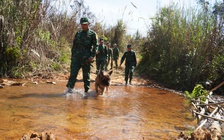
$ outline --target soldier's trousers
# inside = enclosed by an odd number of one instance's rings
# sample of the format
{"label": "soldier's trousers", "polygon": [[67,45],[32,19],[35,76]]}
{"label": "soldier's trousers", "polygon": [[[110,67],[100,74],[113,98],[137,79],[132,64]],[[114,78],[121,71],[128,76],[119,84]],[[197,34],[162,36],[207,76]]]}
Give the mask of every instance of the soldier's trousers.
{"label": "soldier's trousers", "polygon": [[108,59],[108,62],[106,63],[105,70],[108,70],[108,66],[110,62],[110,69],[114,68],[113,67],[113,60],[112,59]]}
{"label": "soldier's trousers", "polygon": [[91,67],[90,63],[87,62],[86,59],[81,59],[73,58],[71,62],[70,69],[70,76],[68,82],[66,86],[72,88],[74,88],[75,84],[77,79],[76,80],[79,71],[80,69],[81,68],[82,68],[83,76],[84,86],[85,92],[89,92],[88,91],[90,87],[90,71]]}
{"label": "soldier's trousers", "polygon": [[115,63],[116,69],[118,68],[118,59],[114,59]]}
{"label": "soldier's trousers", "polygon": [[129,84],[132,80],[132,79],[134,71],[134,66],[125,66],[125,80],[127,84],[129,78]]}
{"label": "soldier's trousers", "polygon": [[106,60],[96,60],[96,65],[97,71],[100,70],[105,70]]}

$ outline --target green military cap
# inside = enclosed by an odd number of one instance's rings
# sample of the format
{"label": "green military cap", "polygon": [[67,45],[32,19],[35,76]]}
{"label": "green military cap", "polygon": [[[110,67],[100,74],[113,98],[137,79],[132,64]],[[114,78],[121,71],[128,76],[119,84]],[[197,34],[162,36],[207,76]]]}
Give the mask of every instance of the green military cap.
{"label": "green military cap", "polygon": [[84,17],[80,19],[80,24],[88,24],[89,23],[89,19],[86,17]]}
{"label": "green military cap", "polygon": [[127,48],[131,48],[133,47],[129,44],[128,43]]}

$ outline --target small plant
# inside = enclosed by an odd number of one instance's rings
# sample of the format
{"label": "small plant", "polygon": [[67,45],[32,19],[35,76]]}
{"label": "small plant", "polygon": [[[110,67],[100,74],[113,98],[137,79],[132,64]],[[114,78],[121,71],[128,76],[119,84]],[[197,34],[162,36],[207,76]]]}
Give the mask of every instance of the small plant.
{"label": "small plant", "polygon": [[206,99],[207,94],[208,96],[208,91],[204,89],[204,88],[201,84],[197,84],[194,88],[192,92],[193,93],[191,93],[187,91],[185,91],[185,93],[186,97],[187,97],[191,99],[196,99],[194,100],[200,99],[200,101],[205,101]]}

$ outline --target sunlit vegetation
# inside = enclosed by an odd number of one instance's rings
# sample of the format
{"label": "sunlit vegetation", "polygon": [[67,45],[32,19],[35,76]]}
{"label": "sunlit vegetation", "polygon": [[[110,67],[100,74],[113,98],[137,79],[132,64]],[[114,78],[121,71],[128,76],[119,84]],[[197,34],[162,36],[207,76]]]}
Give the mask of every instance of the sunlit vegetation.
{"label": "sunlit vegetation", "polygon": [[[140,73],[151,78],[168,87],[180,90],[192,90],[196,84],[202,84],[209,80],[213,81],[213,84],[218,84],[222,82],[224,76],[223,57],[224,59],[223,34],[223,14],[220,10],[224,7],[219,8],[213,7],[204,1],[200,1],[201,7],[198,9],[185,9],[175,6],[164,7],[160,9],[153,19],[152,27],[148,33],[149,34],[148,39],[143,46],[141,53],[143,57],[139,65],[138,70]],[[215,6],[222,6],[218,4]]]}
{"label": "sunlit vegetation", "polygon": [[208,91],[203,88],[205,87],[201,86],[203,85],[197,84],[192,91],[192,92],[185,91],[185,96],[190,99],[194,100],[205,101],[207,96],[208,96]]}

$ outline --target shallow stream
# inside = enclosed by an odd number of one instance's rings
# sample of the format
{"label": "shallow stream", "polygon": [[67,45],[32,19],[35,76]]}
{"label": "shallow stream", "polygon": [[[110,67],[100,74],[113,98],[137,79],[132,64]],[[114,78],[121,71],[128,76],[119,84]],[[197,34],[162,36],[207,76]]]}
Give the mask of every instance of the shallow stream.
{"label": "shallow stream", "polygon": [[56,85],[48,84],[45,83],[36,85],[29,83],[24,86],[13,86],[0,89],[0,129],[1,139],[6,140],[17,140],[27,133],[36,132],[40,133],[45,131],[53,133],[58,140],[71,140],[75,139],[80,140],[151,140],[171,139],[176,138],[178,134],[182,131],[188,130],[194,127],[196,123],[191,114],[187,109],[187,104],[182,96],[166,91],[153,88],[137,86],[122,86],[124,85],[111,86],[109,92],[102,96],[94,97],[95,93],[93,85],[95,84],[91,82],[91,89],[87,100],[82,98],[83,86],[83,82],[77,82],[76,87],[76,93],[67,95],[62,93],[65,89],[66,81],[57,81]]}

